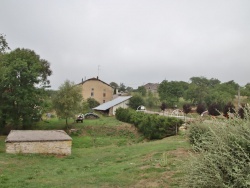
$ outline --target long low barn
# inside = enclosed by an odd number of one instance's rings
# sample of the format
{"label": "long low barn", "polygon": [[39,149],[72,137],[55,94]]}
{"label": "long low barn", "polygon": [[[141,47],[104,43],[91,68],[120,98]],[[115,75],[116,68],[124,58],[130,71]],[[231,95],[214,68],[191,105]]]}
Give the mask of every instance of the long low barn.
{"label": "long low barn", "polygon": [[6,153],[42,153],[47,154],[66,155],[70,155],[71,153],[72,139],[65,131],[61,130],[12,130],[9,134],[5,141],[6,143]]}
{"label": "long low barn", "polygon": [[92,109],[99,111],[101,111],[111,116],[114,115],[115,115],[116,109],[121,108],[119,107],[124,108],[128,108],[129,99],[133,96],[121,96],[116,98],[111,101],[109,101],[98,106]]}

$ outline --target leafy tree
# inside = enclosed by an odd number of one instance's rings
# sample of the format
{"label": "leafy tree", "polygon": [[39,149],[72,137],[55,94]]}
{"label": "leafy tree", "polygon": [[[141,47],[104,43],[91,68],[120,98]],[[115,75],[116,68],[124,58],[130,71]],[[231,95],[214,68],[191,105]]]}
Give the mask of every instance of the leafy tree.
{"label": "leafy tree", "polygon": [[57,91],[53,90],[45,90],[45,94],[43,98],[43,104],[40,105],[42,114],[49,112],[51,112],[55,109],[53,109],[52,98],[56,95]]}
{"label": "leafy tree", "polygon": [[208,79],[205,77],[191,77],[190,79],[191,83],[192,83],[198,86],[199,87],[207,87],[212,88],[221,83],[220,82],[219,80],[214,78]]}
{"label": "leafy tree", "polygon": [[52,100],[54,108],[57,114],[57,116],[66,120],[66,125],[68,125],[68,119],[71,118],[75,118],[75,115],[80,112],[81,112],[82,108],[82,100],[83,100],[81,92],[81,88],[77,86],[72,82],[71,82],[68,80],[67,80],[59,87],[59,91],[58,91],[56,96]]}
{"label": "leafy tree", "polygon": [[233,99],[231,94],[227,92],[214,89],[210,90],[208,94],[205,98],[205,101],[208,106],[209,106],[213,103],[217,103],[215,104],[219,105],[220,110],[221,108],[222,110],[224,106],[228,103],[232,101]]}
{"label": "leafy tree", "polygon": [[156,97],[154,95],[150,90],[148,93],[148,95],[146,99],[146,107],[147,105],[150,109],[151,108],[155,106],[158,106],[159,99]]}
{"label": "leafy tree", "polygon": [[210,90],[211,89],[215,87],[220,84],[220,81],[217,79],[211,78],[213,79],[208,79],[204,77],[191,77],[190,79],[191,83],[190,83],[189,87],[185,93],[185,97],[183,97],[187,100],[191,100],[193,102],[191,103],[197,104],[205,102],[205,98],[206,98]]}
{"label": "leafy tree", "polygon": [[87,101],[88,105],[90,109],[94,108],[100,105],[100,103],[93,98],[88,98]]}
{"label": "leafy tree", "polygon": [[126,85],[125,87],[124,83],[120,83],[119,88],[119,92],[125,92],[126,90]]}
{"label": "leafy tree", "polygon": [[214,89],[214,91],[218,91],[222,92],[227,93],[231,96],[232,100],[235,96],[236,95],[237,95],[239,87],[239,85],[232,80],[228,82],[227,82],[217,85]]}
{"label": "leafy tree", "polygon": [[53,113],[54,110],[52,100],[57,94],[58,91],[57,90],[47,89],[45,91],[45,95],[43,97],[43,102],[40,107],[41,111],[41,114],[49,113],[47,112]]}
{"label": "leafy tree", "polygon": [[237,92],[239,87],[239,83],[238,85],[235,81],[234,83],[234,80],[233,80],[223,83],[227,85],[235,91]]}
{"label": "leafy tree", "polygon": [[129,107],[131,107],[131,108],[136,110],[140,105],[145,105],[145,101],[143,99],[141,95],[135,94],[137,95],[135,95],[129,99]]}
{"label": "leafy tree", "polygon": [[240,88],[240,92],[242,96],[245,96],[250,97],[250,83],[248,83],[242,88]]}
{"label": "leafy tree", "polygon": [[128,86],[127,88],[126,86],[126,91],[128,92],[132,92],[134,89],[133,88]]}
{"label": "leafy tree", "polygon": [[143,86],[139,86],[137,90],[142,96],[146,96],[147,92],[145,87]]}
{"label": "leafy tree", "polygon": [[82,104],[82,108],[81,112],[84,114],[90,112],[91,110],[87,101],[85,100],[83,100]]}
{"label": "leafy tree", "polygon": [[221,82],[216,79],[210,79],[210,80],[203,77],[195,77],[191,78],[192,82],[189,86],[189,88],[186,92],[186,94],[185,99],[189,99],[190,100],[194,103],[205,103],[209,106],[213,103],[217,103],[220,107],[220,109],[224,109],[223,108],[227,103],[232,101],[237,93],[238,84],[237,84],[233,81],[226,82],[221,84],[219,83]]}
{"label": "leafy tree", "polygon": [[[15,126],[22,125],[23,129],[27,129],[31,126],[33,121],[41,116],[40,111],[40,107],[43,103],[44,89],[49,86],[49,81],[47,78],[53,73],[50,69],[50,65],[47,61],[40,58],[34,51],[27,49],[21,49],[19,48],[9,53],[5,53],[1,58],[0,67],[1,65],[0,88],[1,95],[0,100],[1,127],[3,128],[8,120]],[[4,70],[3,72],[2,67]]]}
{"label": "leafy tree", "polygon": [[119,85],[115,82],[111,82],[110,85],[111,86],[115,89],[119,88]]}
{"label": "leafy tree", "polygon": [[4,35],[0,33],[0,54],[6,51],[6,50],[10,49]]}
{"label": "leafy tree", "polygon": [[114,90],[114,94],[117,94],[117,90],[119,87],[117,83],[115,82],[111,82],[110,85]]}
{"label": "leafy tree", "polygon": [[184,94],[184,88],[182,87],[183,83],[184,82],[179,82],[175,81],[167,82],[169,81],[165,80],[161,82],[158,88],[158,90],[159,96],[161,101],[166,101],[168,105],[172,105],[172,107],[174,103],[179,101],[179,98],[183,96]]}

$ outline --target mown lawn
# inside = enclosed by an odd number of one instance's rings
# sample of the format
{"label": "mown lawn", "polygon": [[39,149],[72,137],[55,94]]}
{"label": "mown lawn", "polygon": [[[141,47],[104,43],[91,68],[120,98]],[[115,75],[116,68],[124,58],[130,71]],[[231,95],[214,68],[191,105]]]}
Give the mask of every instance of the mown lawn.
{"label": "mown lawn", "polygon": [[[156,141],[145,141],[134,129],[131,125],[124,124],[118,121],[114,118],[101,118],[97,120],[85,120],[84,123],[73,124],[72,127],[80,130],[71,135],[73,139],[72,156],[55,156],[47,155],[25,154],[14,155],[5,153],[5,143],[4,145],[5,136],[0,136],[0,187],[96,187],[178,187],[182,174],[181,168],[183,164],[188,157],[188,150],[190,146],[186,140],[185,136],[180,135],[171,137]],[[53,120],[54,123],[45,123],[44,127],[49,130],[49,124],[53,127],[64,127],[59,120],[60,125],[56,125],[56,121]]]}

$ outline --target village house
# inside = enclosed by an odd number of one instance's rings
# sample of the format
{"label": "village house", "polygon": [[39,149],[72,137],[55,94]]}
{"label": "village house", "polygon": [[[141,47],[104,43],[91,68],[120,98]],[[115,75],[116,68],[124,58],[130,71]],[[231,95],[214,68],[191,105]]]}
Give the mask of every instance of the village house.
{"label": "village house", "polygon": [[157,93],[158,91],[157,92],[159,85],[158,83],[148,83],[144,85],[145,88],[148,93],[149,91],[153,93]]}
{"label": "village house", "polygon": [[99,102],[101,104],[112,100],[113,98],[114,89],[108,84],[101,80],[97,77],[98,78],[91,78],[84,81],[82,79],[82,82],[77,85],[80,85],[82,89],[82,95],[85,100],[89,98],[92,98]]}

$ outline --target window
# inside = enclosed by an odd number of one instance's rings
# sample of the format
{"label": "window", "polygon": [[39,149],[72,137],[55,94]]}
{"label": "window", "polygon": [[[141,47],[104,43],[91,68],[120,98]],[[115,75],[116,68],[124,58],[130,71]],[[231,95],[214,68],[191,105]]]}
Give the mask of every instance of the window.
{"label": "window", "polygon": [[106,97],[106,93],[103,93],[103,97]]}
{"label": "window", "polygon": [[94,95],[94,92],[91,92],[91,97],[95,96]]}
{"label": "window", "polygon": [[103,103],[105,103],[105,100],[103,100]]}

